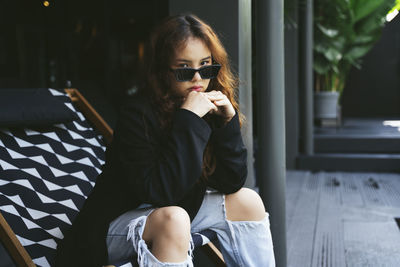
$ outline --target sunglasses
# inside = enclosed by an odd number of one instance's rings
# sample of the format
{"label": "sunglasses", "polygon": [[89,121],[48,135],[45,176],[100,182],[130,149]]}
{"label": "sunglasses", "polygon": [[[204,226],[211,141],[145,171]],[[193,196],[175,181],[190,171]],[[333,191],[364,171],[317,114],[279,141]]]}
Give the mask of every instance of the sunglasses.
{"label": "sunglasses", "polygon": [[197,69],[191,68],[183,68],[171,69],[171,70],[174,74],[177,81],[182,82],[187,81],[191,81],[193,78],[196,72],[200,72],[199,73],[202,79],[211,79],[217,77],[219,71],[221,67],[222,66],[218,64],[214,64],[212,65],[208,65]]}

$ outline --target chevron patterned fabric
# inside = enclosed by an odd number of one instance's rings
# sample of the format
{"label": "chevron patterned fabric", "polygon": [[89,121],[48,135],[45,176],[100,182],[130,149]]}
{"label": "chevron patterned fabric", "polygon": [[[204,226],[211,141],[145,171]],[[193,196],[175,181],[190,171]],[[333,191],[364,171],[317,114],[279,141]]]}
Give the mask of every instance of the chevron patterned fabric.
{"label": "chevron patterned fabric", "polygon": [[[0,211],[15,233],[20,242],[24,246],[36,265],[46,267],[53,263],[58,240],[63,239],[63,232],[68,229],[94,186],[97,177],[105,160],[105,146],[100,135],[92,128],[81,113],[77,111],[67,94],[53,89],[49,89],[50,93],[78,115],[79,119],[68,123],[31,128],[0,128]],[[205,244],[215,237],[215,233],[206,232],[204,236],[197,233],[192,235],[196,246],[200,246]]]}
{"label": "chevron patterned fabric", "polygon": [[0,210],[20,241],[32,258],[35,264],[41,266],[51,266],[57,245],[56,241],[63,238],[63,233],[71,224],[94,185],[96,178],[101,171],[101,166],[104,162],[105,145],[101,139],[88,123],[82,114],[76,110],[68,96],[64,93],[53,89],[48,89],[51,94],[64,102],[66,106],[78,114],[80,119],[72,122],[37,128],[0,128]]}

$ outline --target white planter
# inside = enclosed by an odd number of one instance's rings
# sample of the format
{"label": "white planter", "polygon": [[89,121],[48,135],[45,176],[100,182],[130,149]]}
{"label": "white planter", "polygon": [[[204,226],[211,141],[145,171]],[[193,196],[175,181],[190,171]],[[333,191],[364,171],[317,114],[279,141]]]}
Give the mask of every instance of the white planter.
{"label": "white planter", "polygon": [[338,115],[337,111],[338,107],[338,103],[339,93],[337,92],[317,92],[319,93],[314,93],[314,117],[317,119],[337,119]]}

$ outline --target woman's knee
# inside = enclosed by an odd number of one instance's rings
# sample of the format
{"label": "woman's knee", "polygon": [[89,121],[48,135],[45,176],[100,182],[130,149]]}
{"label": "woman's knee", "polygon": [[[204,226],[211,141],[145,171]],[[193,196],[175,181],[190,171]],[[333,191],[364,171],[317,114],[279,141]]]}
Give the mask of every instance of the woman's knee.
{"label": "woman's knee", "polygon": [[248,188],[241,188],[240,190],[232,194],[226,195],[225,200],[227,219],[233,221],[259,221],[265,218],[265,208],[262,200],[258,194],[254,191]]}
{"label": "woman's knee", "polygon": [[190,239],[190,220],[189,216],[186,211],[182,208],[175,206],[170,206],[157,209],[148,216],[146,224],[143,235],[143,239],[147,242],[148,241],[152,241],[157,238],[163,238],[180,241],[181,240],[185,242]]}

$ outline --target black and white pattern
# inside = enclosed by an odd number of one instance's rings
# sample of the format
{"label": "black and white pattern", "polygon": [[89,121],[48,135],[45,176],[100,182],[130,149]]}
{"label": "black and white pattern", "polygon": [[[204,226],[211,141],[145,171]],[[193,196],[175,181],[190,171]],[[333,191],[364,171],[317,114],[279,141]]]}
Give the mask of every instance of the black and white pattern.
{"label": "black and white pattern", "polygon": [[[101,138],[89,124],[81,113],[75,109],[69,97],[65,93],[52,89],[48,89],[51,94],[64,102],[64,104],[78,115],[79,119],[68,123],[34,128],[0,128],[0,211],[36,265],[45,267],[53,264],[58,239],[63,239],[63,232],[70,227],[75,217],[94,186],[97,177],[105,160],[105,146]],[[192,234],[195,247],[204,245],[216,237],[214,232],[207,230],[201,233]]]}
{"label": "black and white pattern", "polygon": [[0,128],[0,211],[32,258],[35,264],[39,266],[51,266],[57,245],[56,241],[63,238],[63,233],[71,224],[92,188],[104,162],[104,155],[105,147],[102,140],[88,123],[82,114],[76,110],[68,96],[56,90],[48,89],[51,94],[64,102],[66,106],[78,114],[80,119],[72,122],[37,128]]}

